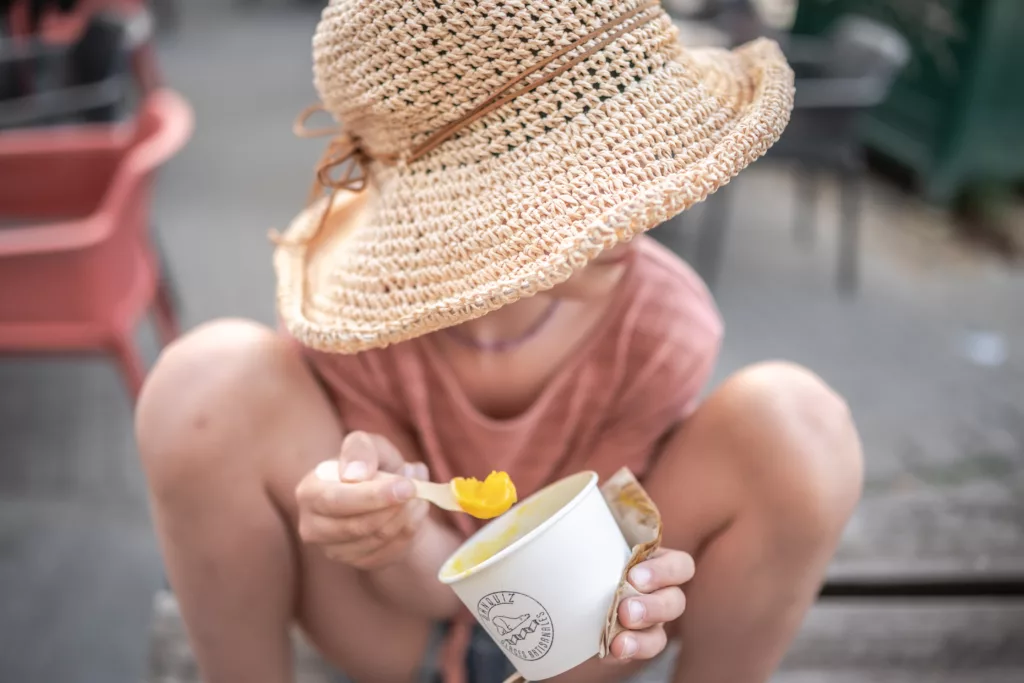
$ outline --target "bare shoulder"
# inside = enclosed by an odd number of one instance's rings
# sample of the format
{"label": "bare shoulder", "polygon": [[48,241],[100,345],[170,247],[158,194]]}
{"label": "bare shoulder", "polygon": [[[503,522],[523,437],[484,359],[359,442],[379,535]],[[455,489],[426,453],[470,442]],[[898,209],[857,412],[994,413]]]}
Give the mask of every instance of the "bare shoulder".
{"label": "bare shoulder", "polygon": [[641,237],[639,243],[634,275],[636,279],[634,316],[635,322],[634,343],[646,341],[648,345],[668,346],[679,352],[706,352],[711,348],[715,354],[723,333],[723,322],[717,306],[710,292],[698,274],[676,254],[649,237]]}
{"label": "bare shoulder", "polygon": [[629,301],[618,323],[620,327],[616,338],[614,375],[619,399],[628,409],[650,412],[666,420],[664,427],[690,413],[710,378],[717,361],[723,333],[723,323],[711,294],[698,275],[676,255],[650,238],[641,238],[628,284]]}

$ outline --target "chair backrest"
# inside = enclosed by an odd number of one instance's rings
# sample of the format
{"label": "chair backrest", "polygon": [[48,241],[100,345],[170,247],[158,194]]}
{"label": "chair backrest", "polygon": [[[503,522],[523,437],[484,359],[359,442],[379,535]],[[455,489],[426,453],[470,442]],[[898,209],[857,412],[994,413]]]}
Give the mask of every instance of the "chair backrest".
{"label": "chair backrest", "polygon": [[[125,212],[139,213],[152,172],[180,149],[191,135],[193,120],[191,109],[181,97],[170,91],[156,91],[147,97],[134,123],[111,127],[94,125],[60,130],[53,133],[36,130],[0,137],[0,178],[11,182],[0,182],[0,206],[9,219],[13,219],[9,229],[0,229],[0,257],[80,249],[104,241],[118,228],[126,225]],[[27,220],[31,225],[18,226],[19,219]]]}
{"label": "chair backrest", "polygon": [[861,16],[847,15],[839,19],[826,37],[791,36],[786,47],[786,52],[796,73],[796,109],[827,109],[850,112],[867,110],[879,104],[885,99],[897,75],[909,60],[910,49],[906,39],[892,28]]}
{"label": "chair backrest", "polygon": [[844,15],[836,23],[830,32],[833,48],[831,62],[828,66],[829,75],[837,77],[871,77],[885,84],[886,89],[899,71],[906,66],[910,57],[910,48],[906,39],[898,32],[889,26],[860,15]]}
{"label": "chair backrest", "polygon": [[11,132],[0,135],[0,219],[9,224],[20,219],[32,222],[81,219],[97,211],[120,163],[133,146],[134,126],[125,125],[115,126],[91,126],[86,129],[70,127],[47,131],[38,130],[25,134]]}

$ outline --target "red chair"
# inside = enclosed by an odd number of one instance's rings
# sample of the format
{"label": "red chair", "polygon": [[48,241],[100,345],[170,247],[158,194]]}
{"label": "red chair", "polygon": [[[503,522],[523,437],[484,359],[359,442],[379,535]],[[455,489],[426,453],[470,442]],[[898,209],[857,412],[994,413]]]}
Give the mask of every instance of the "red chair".
{"label": "red chair", "polygon": [[179,95],[167,90],[156,90],[147,97],[134,120],[126,124],[34,129],[0,135],[0,353],[99,351],[115,355],[133,398],[137,396],[146,372],[134,339],[134,329],[147,310],[153,309],[161,341],[166,345],[178,334],[178,325],[157,255],[149,237],[150,199],[154,171],[183,147],[192,132],[192,109]]}

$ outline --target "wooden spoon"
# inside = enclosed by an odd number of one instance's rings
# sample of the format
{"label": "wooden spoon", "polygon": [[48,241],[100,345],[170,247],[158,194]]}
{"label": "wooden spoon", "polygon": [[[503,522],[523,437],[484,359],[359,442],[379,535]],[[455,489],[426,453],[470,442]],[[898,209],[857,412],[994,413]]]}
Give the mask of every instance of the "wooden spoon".
{"label": "wooden spoon", "polygon": [[[415,497],[427,501],[444,510],[459,512],[465,512],[458,501],[455,491],[454,480],[448,483],[440,483],[426,482],[410,478],[416,490]],[[318,478],[325,481],[340,482],[339,462],[335,460],[320,463],[315,470]]]}

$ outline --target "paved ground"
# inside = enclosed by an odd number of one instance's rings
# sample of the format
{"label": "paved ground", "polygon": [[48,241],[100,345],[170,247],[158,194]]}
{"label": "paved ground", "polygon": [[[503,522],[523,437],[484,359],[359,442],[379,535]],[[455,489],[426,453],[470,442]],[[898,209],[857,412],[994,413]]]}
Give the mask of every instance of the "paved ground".
{"label": "paved ground", "polygon": [[[798,638],[772,683],[909,683],[920,680],[929,683],[1011,683],[1024,679],[1024,606],[978,602],[971,605],[911,602],[895,603],[852,603],[833,602],[819,605],[808,618]],[[155,598],[149,683],[201,683],[186,640],[174,597],[164,593]],[[341,683],[345,680],[326,667],[297,636],[297,683]],[[672,664],[671,654],[650,668],[636,683],[655,683],[665,680]],[[499,683],[487,680],[474,683]]]}
{"label": "paved ground", "polygon": [[[849,529],[834,570],[838,573],[950,566],[961,569],[1024,568],[1024,274],[954,243],[943,217],[880,184],[872,185],[866,221],[864,285],[858,298],[844,302],[832,290],[834,219],[830,192],[822,198],[820,241],[811,251],[800,248],[790,239],[791,186],[786,172],[758,165],[731,186],[736,203],[717,295],[729,329],[717,379],[756,359],[784,357],[812,366],[848,397],[862,431],[868,460],[867,498]],[[0,681],[114,683],[144,680],[152,597],[161,584],[160,560],[152,537],[131,435],[129,409],[114,369],[99,360],[5,360],[0,369]],[[183,31],[163,49],[168,78],[195,106],[199,123],[193,143],[163,173],[155,206],[159,230],[182,293],[188,325],[224,314],[273,321],[273,291],[266,229],[284,224],[302,199],[319,147],[290,137],[291,116],[310,100],[308,46],[315,15],[268,1],[229,15],[226,0],[186,3]],[[805,659],[781,680],[788,683],[818,680],[821,667],[836,671],[833,681],[1010,681],[1024,647],[1020,611],[1000,611],[976,630],[937,611],[876,610],[858,623],[866,634],[877,624],[888,624],[903,636],[865,641],[869,652],[888,647],[897,661],[876,675],[850,654],[843,620],[816,612],[807,628],[825,639],[826,660]],[[943,677],[897,660],[907,649],[952,657]],[[973,637],[997,654],[982,679]],[[918,626],[947,625],[952,631],[934,631],[917,641]],[[665,234],[663,238],[686,253],[685,234]],[[151,358],[156,353],[147,329],[141,331]]]}

